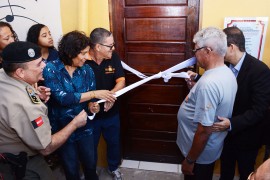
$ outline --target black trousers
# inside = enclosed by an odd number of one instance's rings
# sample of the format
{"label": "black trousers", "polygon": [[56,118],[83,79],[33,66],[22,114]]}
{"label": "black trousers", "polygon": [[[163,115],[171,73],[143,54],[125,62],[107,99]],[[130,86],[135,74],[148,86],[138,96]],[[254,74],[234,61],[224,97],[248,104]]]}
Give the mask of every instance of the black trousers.
{"label": "black trousers", "polygon": [[235,147],[224,146],[221,156],[220,161],[221,159],[221,175],[220,180],[233,180],[235,173],[236,161],[237,163],[240,176],[240,180],[247,180],[248,177],[250,173],[254,171],[254,166],[256,162],[256,158],[258,153],[259,148],[257,149],[245,150],[247,149],[239,149]]}
{"label": "black trousers", "polygon": [[[22,179],[27,180],[41,179],[44,180],[56,180],[51,169],[49,167],[44,159],[41,155],[38,155],[34,157],[30,159],[29,159],[27,163],[25,177]],[[14,173],[13,168],[12,170],[11,165],[7,164],[0,163],[0,180],[4,179],[5,180],[15,180]]]}
{"label": "black trousers", "polygon": [[184,178],[186,180],[212,180],[213,174],[215,163],[214,161],[213,163],[209,164],[198,164],[196,163],[195,162],[193,171],[194,175],[185,175]]}

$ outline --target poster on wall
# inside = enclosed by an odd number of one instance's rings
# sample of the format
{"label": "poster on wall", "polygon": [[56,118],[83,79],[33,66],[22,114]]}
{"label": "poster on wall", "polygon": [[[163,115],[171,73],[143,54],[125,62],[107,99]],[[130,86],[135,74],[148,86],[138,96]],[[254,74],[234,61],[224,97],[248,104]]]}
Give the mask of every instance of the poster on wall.
{"label": "poster on wall", "polygon": [[60,1],[54,0],[0,0],[0,21],[9,22],[17,34],[20,41],[25,41],[27,34],[29,28],[33,25],[39,23],[46,25],[50,30],[54,40],[55,47],[57,47],[58,42],[62,34],[62,29],[60,9]]}
{"label": "poster on wall", "polygon": [[261,60],[262,60],[262,58],[264,47],[266,37],[266,33],[268,24],[268,17],[226,17],[224,21],[224,28],[229,27],[236,26],[243,31],[245,38],[245,43],[246,51],[253,56]]}

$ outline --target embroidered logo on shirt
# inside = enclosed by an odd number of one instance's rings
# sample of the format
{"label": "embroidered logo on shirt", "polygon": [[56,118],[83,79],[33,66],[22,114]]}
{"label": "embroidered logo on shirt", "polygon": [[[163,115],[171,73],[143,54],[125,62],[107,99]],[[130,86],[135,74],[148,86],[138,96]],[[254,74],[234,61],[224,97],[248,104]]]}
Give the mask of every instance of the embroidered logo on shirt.
{"label": "embroidered logo on shirt", "polygon": [[41,126],[41,124],[42,126],[44,122],[41,116],[36,119],[32,121],[31,122],[34,128],[35,129]]}
{"label": "embroidered logo on shirt", "polygon": [[115,72],[115,68],[113,68],[113,67],[109,65],[108,68],[105,68],[105,74],[110,74]]}
{"label": "embroidered logo on shirt", "polygon": [[26,86],[26,90],[31,100],[34,104],[39,104],[41,101],[35,92],[32,86],[28,85]]}

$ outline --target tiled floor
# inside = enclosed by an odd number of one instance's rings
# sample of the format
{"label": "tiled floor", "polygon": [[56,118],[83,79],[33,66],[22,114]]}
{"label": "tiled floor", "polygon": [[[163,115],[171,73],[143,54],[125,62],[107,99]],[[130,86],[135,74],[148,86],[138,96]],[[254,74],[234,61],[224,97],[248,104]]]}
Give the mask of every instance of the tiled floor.
{"label": "tiled floor", "polygon": [[123,160],[122,165],[119,167],[126,168],[130,168],[144,170],[160,171],[163,172],[170,172],[181,173],[181,166],[177,164],[158,163],[149,162],[139,161],[127,160]]}
{"label": "tiled floor", "polygon": [[[179,164],[174,164],[158,163],[139,161],[125,160],[124,159],[120,168],[123,175],[123,180],[183,180],[184,178],[182,173],[181,172],[181,165]],[[107,171],[106,168],[98,168],[97,170],[99,175],[99,179],[102,180],[112,180],[112,178]],[[62,169],[61,168],[57,168],[54,172],[57,178],[57,180],[65,180]],[[214,180],[218,180],[219,176],[214,174],[213,179]],[[238,180],[237,176],[234,180]]]}

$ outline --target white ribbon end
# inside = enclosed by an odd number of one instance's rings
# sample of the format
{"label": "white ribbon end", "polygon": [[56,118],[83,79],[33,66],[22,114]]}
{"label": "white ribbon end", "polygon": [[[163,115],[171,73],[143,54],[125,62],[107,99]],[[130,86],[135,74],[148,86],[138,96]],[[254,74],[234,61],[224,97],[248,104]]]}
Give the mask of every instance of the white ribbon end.
{"label": "white ribbon end", "polygon": [[190,77],[187,72],[182,72],[182,74],[183,76],[181,77],[186,78],[190,78]]}
{"label": "white ribbon end", "polygon": [[89,119],[92,120],[93,120],[96,114],[95,112],[92,116],[88,116]]}

